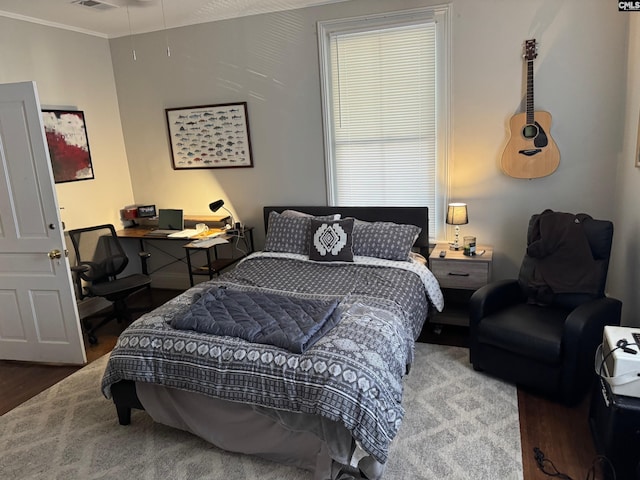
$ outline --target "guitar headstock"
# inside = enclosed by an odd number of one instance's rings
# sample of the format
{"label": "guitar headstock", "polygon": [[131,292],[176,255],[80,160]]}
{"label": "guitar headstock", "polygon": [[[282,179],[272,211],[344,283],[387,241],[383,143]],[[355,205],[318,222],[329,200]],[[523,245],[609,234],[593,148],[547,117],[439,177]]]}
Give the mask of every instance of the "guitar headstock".
{"label": "guitar headstock", "polygon": [[528,61],[533,61],[537,56],[537,45],[535,39],[529,39],[531,40],[526,40],[524,45],[523,52],[523,57]]}

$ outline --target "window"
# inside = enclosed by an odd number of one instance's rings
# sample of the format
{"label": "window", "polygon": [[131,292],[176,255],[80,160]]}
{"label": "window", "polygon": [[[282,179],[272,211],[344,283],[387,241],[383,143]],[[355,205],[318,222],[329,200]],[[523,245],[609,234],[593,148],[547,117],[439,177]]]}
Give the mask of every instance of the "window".
{"label": "window", "polygon": [[428,206],[430,210],[430,237],[435,240],[444,224],[443,219],[447,196],[448,98],[449,6],[443,6],[342,20],[319,22],[318,27],[320,49],[328,198],[329,205],[354,206]]}

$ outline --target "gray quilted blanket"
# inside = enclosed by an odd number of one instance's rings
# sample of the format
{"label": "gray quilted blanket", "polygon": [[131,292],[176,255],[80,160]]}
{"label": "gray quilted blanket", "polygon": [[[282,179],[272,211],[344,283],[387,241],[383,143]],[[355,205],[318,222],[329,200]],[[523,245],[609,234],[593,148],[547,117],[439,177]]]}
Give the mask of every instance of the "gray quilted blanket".
{"label": "gray quilted blanket", "polygon": [[[347,264],[310,262],[302,256],[254,254],[231,271],[212,281],[199,284],[132,323],[120,336],[112,352],[102,380],[102,392],[109,399],[111,385],[123,379],[157,384],[198,393],[225,400],[248,403],[266,408],[317,415],[343,424],[366,451],[382,464],[386,462],[390,444],[397,433],[404,415],[402,403],[403,379],[412,360],[414,343],[425,321],[430,305],[442,308],[442,294],[434,277],[424,265],[408,266],[409,262],[370,260]],[[341,300],[335,311],[341,320],[304,353],[295,353],[276,346],[248,342],[244,339],[176,329],[170,325],[171,320],[203,292],[217,286],[225,286],[238,291],[272,293],[298,298],[322,300]]]}
{"label": "gray quilted blanket", "polygon": [[251,342],[277,346],[295,353],[302,353],[314,343],[340,320],[338,315],[332,315],[338,303],[336,299],[325,300],[301,298],[262,292],[250,293],[228,289],[222,285],[203,292],[183,313],[175,316],[170,323],[173,328],[217,335],[224,335],[241,338]]}

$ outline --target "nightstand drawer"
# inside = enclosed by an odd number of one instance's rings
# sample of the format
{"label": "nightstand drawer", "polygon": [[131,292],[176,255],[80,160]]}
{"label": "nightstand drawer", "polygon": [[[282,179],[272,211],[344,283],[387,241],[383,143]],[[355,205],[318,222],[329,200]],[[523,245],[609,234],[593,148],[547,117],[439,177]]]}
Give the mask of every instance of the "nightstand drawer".
{"label": "nightstand drawer", "polygon": [[487,284],[489,280],[489,264],[485,262],[477,262],[437,261],[431,261],[431,270],[438,280],[441,288],[471,289],[475,290]]}

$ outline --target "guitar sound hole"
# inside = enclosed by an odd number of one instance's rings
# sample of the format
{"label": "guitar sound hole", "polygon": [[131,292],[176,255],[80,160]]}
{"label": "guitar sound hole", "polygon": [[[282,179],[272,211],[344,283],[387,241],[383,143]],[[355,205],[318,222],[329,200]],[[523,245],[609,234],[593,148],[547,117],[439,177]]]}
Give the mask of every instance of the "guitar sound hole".
{"label": "guitar sound hole", "polygon": [[538,127],[534,124],[527,124],[523,129],[523,136],[528,139],[535,138],[538,134]]}

